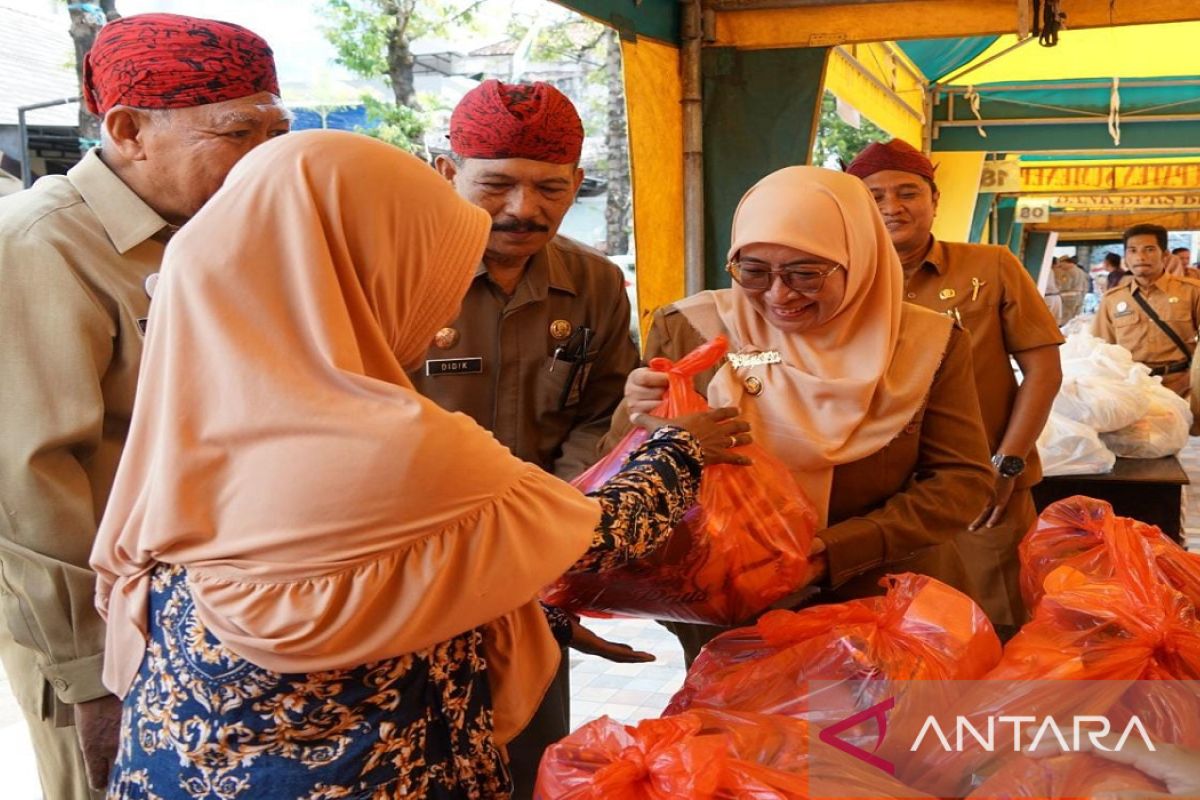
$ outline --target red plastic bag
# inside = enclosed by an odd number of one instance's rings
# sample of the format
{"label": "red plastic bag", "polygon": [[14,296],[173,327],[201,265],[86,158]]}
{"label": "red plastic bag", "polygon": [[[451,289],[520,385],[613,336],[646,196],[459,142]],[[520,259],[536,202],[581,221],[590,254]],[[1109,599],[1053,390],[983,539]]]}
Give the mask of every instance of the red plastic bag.
{"label": "red plastic bag", "polygon": [[[697,506],[687,513],[666,544],[649,556],[603,573],[569,573],[544,592],[543,599],[549,604],[577,612],[624,615],[729,626],[746,621],[801,587],[807,573],[808,556],[817,525],[816,512],[784,465],[755,443],[739,449],[754,462],[752,466],[713,465],[704,470]],[[709,409],[708,402],[693,389],[692,377],[714,366],[726,352],[727,341],[720,336],[674,363],[657,357],[649,367],[668,374],[668,393],[654,416],[670,418]],[[633,451],[644,442],[648,434],[639,428],[626,436],[613,451],[572,483],[585,492],[596,490],[617,473]]]}
{"label": "red plastic bag", "polygon": [[[694,664],[683,685],[666,710],[668,715],[699,706],[803,717],[817,723],[831,714],[840,718],[862,705],[863,681],[871,680],[873,693],[888,696],[891,682],[921,680],[965,680],[981,678],[999,662],[1002,648],[985,614],[969,597],[930,577],[908,573],[886,577],[887,594],[834,605],[819,606],[798,611],[771,611],[754,626],[729,632],[709,642]],[[804,690],[808,681],[821,681],[819,702]],[[829,697],[838,690],[822,683],[828,681],[845,682],[841,701]]]}
{"label": "red plastic bag", "polygon": [[1027,757],[1011,760],[1003,766],[969,796],[969,800],[1009,800],[1013,798],[1090,798],[1099,796],[1120,795],[1131,797],[1166,794],[1166,787],[1133,767],[1117,764],[1093,755],[1075,753],[1038,759]]}
{"label": "red plastic bag", "polygon": [[1149,543],[1153,563],[1164,580],[1187,597],[1195,606],[1200,607],[1200,555],[1189,553],[1162,533],[1157,527],[1129,519],[1115,516],[1109,503],[1077,495],[1046,507],[1034,528],[1020,544],[1022,592],[1028,608],[1035,608],[1043,593],[1043,584],[1047,576],[1057,568],[1065,566],[1092,577],[1109,578],[1115,576],[1114,567],[1104,543],[1117,526],[1128,525]]}
{"label": "red plastic bag", "polygon": [[836,786],[838,798],[882,798],[921,797],[885,774],[810,738],[807,723],[783,717],[699,710],[670,718],[644,721],[635,726],[626,726],[605,717],[587,724],[545,752],[533,797],[537,800],[801,800],[813,796],[812,788]]}

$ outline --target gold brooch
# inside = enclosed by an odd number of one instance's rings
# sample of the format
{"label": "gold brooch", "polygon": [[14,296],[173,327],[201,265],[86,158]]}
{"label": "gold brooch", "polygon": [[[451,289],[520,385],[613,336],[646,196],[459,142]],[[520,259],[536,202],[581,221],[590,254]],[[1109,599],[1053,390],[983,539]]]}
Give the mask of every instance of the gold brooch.
{"label": "gold brooch", "polygon": [[732,353],[727,356],[729,362],[734,369],[762,366],[782,363],[781,353],[770,350],[753,353]]}

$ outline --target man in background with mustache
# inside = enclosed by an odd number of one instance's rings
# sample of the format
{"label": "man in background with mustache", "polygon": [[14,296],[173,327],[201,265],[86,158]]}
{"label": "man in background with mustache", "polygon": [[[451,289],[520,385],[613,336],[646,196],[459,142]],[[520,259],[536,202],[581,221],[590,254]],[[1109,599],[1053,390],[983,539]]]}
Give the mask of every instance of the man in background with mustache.
{"label": "man in background with mustache", "polygon": [[[621,398],[627,374],[638,365],[638,352],[630,335],[631,315],[621,270],[596,250],[556,234],[584,178],[579,163],[584,136],[583,125],[572,102],[550,84],[511,85],[490,79],[468,93],[453,111],[450,128],[451,155],[437,157],[436,166],[462,196],[491,213],[494,225],[482,261],[466,295],[458,319],[437,334],[422,367],[410,376],[417,389],[446,409],[469,414],[517,456],[565,479],[573,479],[598,459],[598,445]],[[509,747],[516,799],[530,798],[543,749],[569,733],[569,668],[565,651],[558,675],[530,726]],[[618,661],[649,661],[654,657],[600,639],[558,611],[547,614],[560,644]]]}

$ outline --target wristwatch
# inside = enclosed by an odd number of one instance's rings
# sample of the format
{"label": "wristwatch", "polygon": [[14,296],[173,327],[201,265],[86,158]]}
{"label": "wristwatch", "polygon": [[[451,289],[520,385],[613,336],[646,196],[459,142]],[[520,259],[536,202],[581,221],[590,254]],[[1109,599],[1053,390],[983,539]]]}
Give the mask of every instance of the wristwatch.
{"label": "wristwatch", "polygon": [[991,461],[992,465],[1001,477],[1012,479],[1017,477],[1023,473],[1026,467],[1025,460],[1017,456],[1000,454],[998,453],[992,457]]}

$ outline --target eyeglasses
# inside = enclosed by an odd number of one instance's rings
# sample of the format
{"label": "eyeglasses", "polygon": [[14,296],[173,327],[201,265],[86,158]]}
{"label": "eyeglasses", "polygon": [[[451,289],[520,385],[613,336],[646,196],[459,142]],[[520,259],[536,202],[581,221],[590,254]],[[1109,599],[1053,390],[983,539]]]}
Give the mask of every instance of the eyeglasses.
{"label": "eyeglasses", "polygon": [[828,277],[836,271],[845,267],[840,264],[833,264],[824,269],[810,268],[787,268],[776,270],[760,262],[745,263],[734,259],[727,263],[726,270],[737,283],[747,290],[754,291],[763,291],[770,288],[776,275],[786,287],[799,293],[811,295],[819,293]]}

